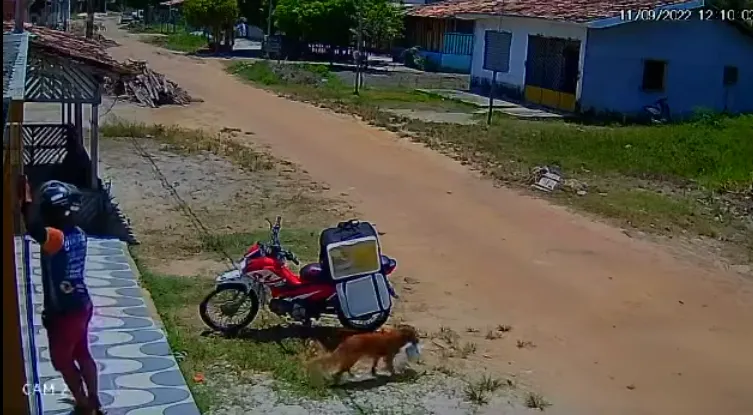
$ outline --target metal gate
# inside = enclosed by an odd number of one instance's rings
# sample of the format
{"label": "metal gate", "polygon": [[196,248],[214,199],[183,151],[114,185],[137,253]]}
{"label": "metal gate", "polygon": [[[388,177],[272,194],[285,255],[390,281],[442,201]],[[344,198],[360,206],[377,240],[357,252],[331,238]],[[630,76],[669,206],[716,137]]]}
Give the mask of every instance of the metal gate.
{"label": "metal gate", "polygon": [[557,109],[568,111],[576,111],[576,94],[579,70],[580,41],[540,36],[528,35],[528,51],[526,63],[525,92],[525,99],[530,102]]}

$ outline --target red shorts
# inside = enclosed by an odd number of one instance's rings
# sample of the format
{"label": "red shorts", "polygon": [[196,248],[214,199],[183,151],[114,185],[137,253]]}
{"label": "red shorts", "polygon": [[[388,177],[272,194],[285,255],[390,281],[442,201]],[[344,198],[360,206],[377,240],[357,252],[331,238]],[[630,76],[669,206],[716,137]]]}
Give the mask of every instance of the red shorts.
{"label": "red shorts", "polygon": [[57,370],[64,369],[74,362],[89,356],[89,350],[88,329],[93,313],[93,307],[90,303],[84,309],[59,316],[50,317],[49,325],[47,332],[49,342],[50,358],[53,367]]}

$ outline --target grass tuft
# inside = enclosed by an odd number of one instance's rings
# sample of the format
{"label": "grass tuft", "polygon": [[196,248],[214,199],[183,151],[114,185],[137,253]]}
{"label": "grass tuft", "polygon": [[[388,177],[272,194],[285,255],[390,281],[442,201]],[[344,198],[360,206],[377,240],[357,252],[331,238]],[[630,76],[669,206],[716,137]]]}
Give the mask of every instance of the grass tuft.
{"label": "grass tuft", "polygon": [[194,53],[206,47],[208,43],[206,37],[201,35],[197,35],[180,31],[175,33],[170,33],[163,36],[146,36],[142,37],[142,41],[170,50],[188,53]]}
{"label": "grass tuft", "polygon": [[543,396],[537,393],[533,392],[529,392],[526,396],[525,401],[526,406],[531,409],[537,409],[543,411],[552,405]]}
{"label": "grass tuft", "polygon": [[193,154],[203,152],[209,152],[221,157],[229,158],[248,171],[271,170],[275,165],[274,159],[271,155],[255,150],[247,144],[239,143],[233,139],[231,135],[223,134],[214,134],[201,130],[187,129],[176,126],[168,126],[157,124],[147,124],[119,120],[104,124],[100,128],[100,132],[104,137],[123,138],[152,138],[167,146],[174,151],[185,154]]}

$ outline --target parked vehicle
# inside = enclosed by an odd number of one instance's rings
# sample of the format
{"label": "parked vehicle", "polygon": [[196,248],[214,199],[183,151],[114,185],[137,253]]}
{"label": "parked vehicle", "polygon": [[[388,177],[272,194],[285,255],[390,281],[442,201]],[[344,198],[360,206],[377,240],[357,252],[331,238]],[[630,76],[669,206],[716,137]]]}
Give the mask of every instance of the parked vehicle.
{"label": "parked vehicle", "polygon": [[132,12],[124,12],[120,14],[120,19],[119,23],[122,24],[126,24],[130,23],[134,21],[134,16]]}
{"label": "parked vehicle", "polygon": [[[320,262],[304,265],[297,276],[287,265],[287,260],[299,265],[297,256],[282,246],[280,241],[281,217],[277,217],[274,225],[270,221],[270,240],[266,243],[257,242],[250,246],[236,268],[217,277],[215,289],[200,303],[200,315],[205,324],[215,331],[226,333],[234,333],[252,323],[261,308],[266,305],[274,314],[290,317],[295,321],[308,325],[324,315],[336,316],[344,327],[360,331],[373,331],[382,326],[391,314],[392,298],[398,298],[387,277],[397,268],[397,261],[381,253],[378,243],[378,234],[371,224],[354,220],[339,223],[336,228],[325,229],[320,236]],[[377,304],[373,308],[359,313],[367,303]],[[361,265],[370,261],[376,265],[371,268]]]}
{"label": "parked vehicle", "polygon": [[671,121],[670,109],[668,103],[667,104],[668,98],[664,97],[657,100],[654,104],[650,105],[644,107],[644,110],[648,115],[652,123],[659,124],[663,124]]}

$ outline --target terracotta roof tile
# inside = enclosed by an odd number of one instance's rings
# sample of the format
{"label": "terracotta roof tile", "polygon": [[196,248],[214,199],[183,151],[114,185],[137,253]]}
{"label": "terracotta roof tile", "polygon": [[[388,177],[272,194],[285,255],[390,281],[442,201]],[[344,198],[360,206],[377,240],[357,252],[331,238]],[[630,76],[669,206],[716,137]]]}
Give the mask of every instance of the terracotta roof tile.
{"label": "terracotta roof tile", "polygon": [[[95,68],[101,69],[114,75],[129,74],[134,71],[113,59],[106,51],[102,43],[75,34],[26,23],[23,28],[32,35],[30,39],[30,48],[35,48],[46,53],[75,60]],[[4,32],[13,30],[13,22],[3,21]]]}
{"label": "terracotta roof tile", "polygon": [[544,0],[446,0],[418,7],[411,11],[408,15],[420,17],[446,18],[462,14],[483,14],[528,17],[579,22],[583,22],[616,16],[623,10],[652,9],[663,6],[684,3],[690,0]]}

